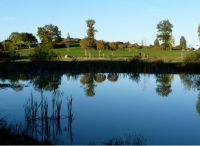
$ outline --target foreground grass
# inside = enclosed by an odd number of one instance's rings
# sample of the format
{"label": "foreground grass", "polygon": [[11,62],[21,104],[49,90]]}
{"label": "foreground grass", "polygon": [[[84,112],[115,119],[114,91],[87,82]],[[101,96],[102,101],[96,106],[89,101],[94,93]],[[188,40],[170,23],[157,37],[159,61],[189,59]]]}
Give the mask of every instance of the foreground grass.
{"label": "foreground grass", "polygon": [[[85,50],[80,48],[81,47],[73,47],[71,48],[63,48],[55,49],[55,52],[60,56],[63,61],[66,54],[67,55],[68,55],[77,57],[79,61],[90,60],[96,60],[100,59],[107,60],[123,60],[132,58],[136,56],[142,56],[143,59],[150,61],[156,61],[161,60],[164,62],[183,62],[185,57],[190,54],[194,53],[196,51],[192,51],[172,50],[173,51],[169,50],[167,51],[151,48],[153,49],[139,49],[135,48],[131,49],[120,49],[116,51],[106,50],[104,50],[100,52],[96,50],[88,50],[87,52],[87,56],[89,57],[85,57]],[[33,49],[30,49],[26,50],[22,50],[20,51],[20,55],[25,58],[29,56],[33,51]]]}

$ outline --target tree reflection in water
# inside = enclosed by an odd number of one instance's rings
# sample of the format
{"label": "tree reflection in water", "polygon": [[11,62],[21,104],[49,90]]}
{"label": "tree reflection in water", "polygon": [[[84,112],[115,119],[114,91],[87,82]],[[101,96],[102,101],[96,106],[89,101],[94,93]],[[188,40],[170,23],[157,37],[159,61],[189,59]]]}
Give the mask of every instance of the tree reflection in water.
{"label": "tree reflection in water", "polygon": [[109,73],[107,79],[112,82],[117,82],[119,77],[117,73]]}
{"label": "tree reflection in water", "polygon": [[59,86],[61,83],[61,75],[59,74],[43,74],[35,76],[34,77],[31,81],[31,82],[34,86],[36,90],[43,91],[43,90],[50,91],[56,91],[59,87]]}
{"label": "tree reflection in water", "polygon": [[97,83],[101,83],[105,81],[106,79],[106,75],[102,74],[96,74],[94,78]]}
{"label": "tree reflection in water", "polygon": [[169,96],[169,95],[172,91],[171,87],[171,83],[173,79],[173,75],[167,74],[160,74],[155,76],[157,85],[156,91],[158,95],[165,97]]}
{"label": "tree reflection in water", "polygon": [[179,76],[185,88],[189,90],[193,89],[198,91],[199,92],[197,101],[196,106],[196,110],[199,115],[200,115],[200,75],[184,74],[180,74]]}
{"label": "tree reflection in water", "polygon": [[91,73],[86,73],[88,74],[83,74],[81,77],[80,81],[82,85],[85,85],[84,89],[87,96],[92,96],[90,97],[95,96],[95,88],[96,86],[94,82],[94,77],[95,75]]}

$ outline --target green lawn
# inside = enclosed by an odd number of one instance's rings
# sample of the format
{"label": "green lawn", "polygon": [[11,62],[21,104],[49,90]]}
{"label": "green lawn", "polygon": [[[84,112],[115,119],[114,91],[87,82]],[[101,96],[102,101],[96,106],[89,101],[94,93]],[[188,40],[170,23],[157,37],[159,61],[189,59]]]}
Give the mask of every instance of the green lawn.
{"label": "green lawn", "polygon": [[[153,60],[162,60],[166,62],[182,62],[185,56],[189,54],[196,52],[194,51],[187,51],[175,50],[171,51],[169,50],[167,51],[155,49],[120,49],[116,51],[113,51],[113,57],[112,55],[112,51],[110,50],[105,50],[100,52],[100,56],[99,57],[99,52],[96,50],[88,50],[87,53],[88,56],[91,56],[92,59],[99,58],[110,59],[110,58],[114,59],[118,59],[123,58],[125,59],[137,56],[140,54],[142,55],[144,59],[155,61]],[[75,56],[79,58],[81,58],[85,57],[85,50],[78,47],[74,47],[72,48],[65,48],[55,49],[55,52],[64,59],[64,56],[67,55]],[[26,57],[30,55],[33,51],[33,49],[28,49],[30,50],[21,50],[20,53],[21,56]]]}

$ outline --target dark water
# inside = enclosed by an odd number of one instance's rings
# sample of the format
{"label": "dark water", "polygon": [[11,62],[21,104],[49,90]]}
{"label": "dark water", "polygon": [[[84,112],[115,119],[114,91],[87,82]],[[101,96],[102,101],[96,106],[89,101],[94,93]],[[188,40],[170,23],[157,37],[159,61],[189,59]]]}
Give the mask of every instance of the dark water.
{"label": "dark water", "polygon": [[24,132],[38,140],[48,140],[55,144],[109,144],[113,143],[128,144],[200,144],[200,90],[200,75],[178,74],[174,75],[170,74],[114,74],[56,74],[34,75],[23,74],[21,75],[0,75],[0,110],[6,117],[9,122],[13,122],[20,123]]}

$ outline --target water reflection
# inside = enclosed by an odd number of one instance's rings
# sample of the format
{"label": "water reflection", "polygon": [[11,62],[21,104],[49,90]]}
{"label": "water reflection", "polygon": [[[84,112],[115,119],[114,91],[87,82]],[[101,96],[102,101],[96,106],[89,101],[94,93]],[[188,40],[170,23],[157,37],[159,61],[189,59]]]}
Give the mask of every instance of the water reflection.
{"label": "water reflection", "polygon": [[114,73],[110,73],[110,75],[109,73],[107,79],[112,82],[117,82],[118,80],[118,74]]}
{"label": "water reflection", "polygon": [[[63,120],[67,119],[68,123],[67,124],[67,131],[69,135],[70,139],[69,138],[71,145],[73,142],[73,122],[74,118],[73,107],[73,98],[69,97],[67,101],[67,111],[68,115],[61,115],[62,101],[63,92],[57,91],[53,93],[52,102],[52,107],[50,107],[47,99],[42,93],[39,101],[38,101],[34,98],[32,94],[25,104],[24,108],[25,124],[25,132],[32,137],[33,137],[38,140],[45,142],[46,141],[56,141],[57,137],[62,136],[64,130],[66,131],[66,128],[62,129],[61,122],[61,120]],[[53,110],[51,111],[51,115],[49,109]]]}
{"label": "water reflection", "polygon": [[189,90],[192,89],[200,90],[200,75],[186,74],[181,74],[179,75],[183,85],[185,86],[185,88]]}
{"label": "water reflection", "polygon": [[58,88],[61,83],[61,79],[62,75],[58,74],[43,74],[35,76],[34,77],[31,81],[31,82],[34,86],[36,90],[43,91],[43,90],[50,91],[55,91],[57,88],[58,90]]}
{"label": "water reflection", "polygon": [[106,79],[106,75],[102,74],[96,74],[95,76],[95,80],[97,83],[101,83],[105,81]]}
{"label": "water reflection", "polygon": [[[16,95],[20,96],[26,96],[25,99],[19,98],[24,105],[24,123],[25,133],[41,141],[51,141],[57,144],[79,144],[83,142],[88,145],[87,141],[96,140],[98,144],[144,144],[144,137],[137,135],[119,137],[130,128],[134,132],[140,132],[140,128],[148,134],[154,138],[159,136],[152,132],[154,128],[170,135],[176,136],[181,134],[174,131],[173,123],[167,124],[169,118],[175,117],[175,126],[179,127],[184,134],[184,130],[181,126],[185,124],[180,124],[179,118],[183,121],[188,119],[199,120],[194,115],[190,117],[193,111],[200,115],[200,75],[188,74],[172,75],[174,74],[148,74],[130,73],[126,74],[112,73],[85,73],[81,74],[49,74],[27,75],[3,75],[0,78],[0,86],[2,94],[5,89],[9,88],[13,89],[18,88]],[[192,104],[184,109],[190,110],[184,113],[189,117],[185,119],[177,108],[183,110],[181,106],[188,103]],[[175,97],[185,95],[180,93],[183,89],[182,84],[186,90],[187,96],[195,96],[195,98],[184,98],[179,101],[181,97]],[[158,125],[165,120],[167,121],[165,124],[168,130],[167,132],[161,128],[164,124]],[[103,137],[100,142],[92,136],[95,132],[97,138],[100,134]],[[167,98],[170,104],[167,102],[163,103],[163,97],[174,97],[172,98]],[[177,114],[168,113],[172,106]],[[84,94],[87,96],[97,98],[81,98]],[[7,104],[10,102],[3,98],[2,102]],[[34,92],[27,100],[27,97],[30,92]],[[148,119],[153,126],[148,126]],[[143,82],[148,86],[143,87]],[[107,134],[107,129],[112,129]],[[87,138],[91,135],[92,139]],[[109,90],[113,92],[105,92]],[[159,98],[155,97],[155,93]],[[199,125],[195,125],[197,129]],[[11,98],[17,101],[16,98]],[[84,132],[89,129],[89,132]],[[26,85],[29,85],[26,89]],[[147,117],[147,111],[149,112]],[[117,138],[109,139],[113,137]],[[68,97],[68,95],[73,95]]]}
{"label": "water reflection", "polygon": [[20,84],[14,83],[7,83],[9,84],[5,83],[1,83],[3,84],[0,84],[0,89],[4,89],[2,90],[9,88],[10,88],[17,92],[22,91],[24,87],[25,86]]}
{"label": "water reflection", "polygon": [[85,86],[84,89],[87,96],[95,96],[95,90],[96,84],[95,86],[94,79],[95,75],[90,73],[89,73],[82,75],[80,81],[81,84]]}
{"label": "water reflection", "polygon": [[[12,88],[15,91],[22,91],[24,87],[28,87],[28,84],[23,84],[19,82],[22,81],[27,81],[34,86],[34,88],[38,91],[42,92],[47,91],[54,92],[58,89],[61,84],[61,82],[63,75],[59,74],[44,74],[36,75],[24,74],[14,75],[14,78],[12,74],[8,75],[1,75],[0,80],[0,89]],[[80,82],[87,96],[96,96],[96,92],[95,88],[99,85],[97,84],[103,84],[106,80],[106,79],[111,82],[117,82],[121,80],[121,78],[123,79],[127,78],[132,81],[139,84],[141,80],[141,75],[138,73],[119,74],[115,73],[104,74],[102,73],[95,74],[93,73],[87,73],[83,74],[65,74],[65,77],[69,80],[71,79],[75,81],[79,79],[80,77]],[[156,93],[160,96],[168,97],[173,91],[171,84],[172,84],[174,77],[174,75],[170,74],[156,74],[155,77],[155,81],[157,85],[155,89]],[[180,74],[179,76],[184,87],[189,90],[191,89],[200,90],[200,75],[186,74]]]}
{"label": "water reflection", "polygon": [[130,134],[125,134],[124,136],[116,138],[110,139],[107,143],[106,141],[106,145],[139,145],[137,146],[142,145],[146,145],[147,141],[147,139],[143,138],[145,137],[141,135],[137,135],[133,133],[128,133]]}
{"label": "water reflection", "polygon": [[173,79],[173,75],[167,74],[158,74],[160,75],[155,75],[157,86],[156,91],[158,95],[165,97],[169,96],[169,95],[172,91],[171,84]]}
{"label": "water reflection", "polygon": [[73,142],[73,136],[74,138],[73,129],[73,122],[74,118],[73,107],[73,100],[71,96],[69,97],[68,98],[67,103],[68,115],[67,120],[68,118],[68,127],[67,128],[68,134],[70,138],[70,144],[74,143]]}

